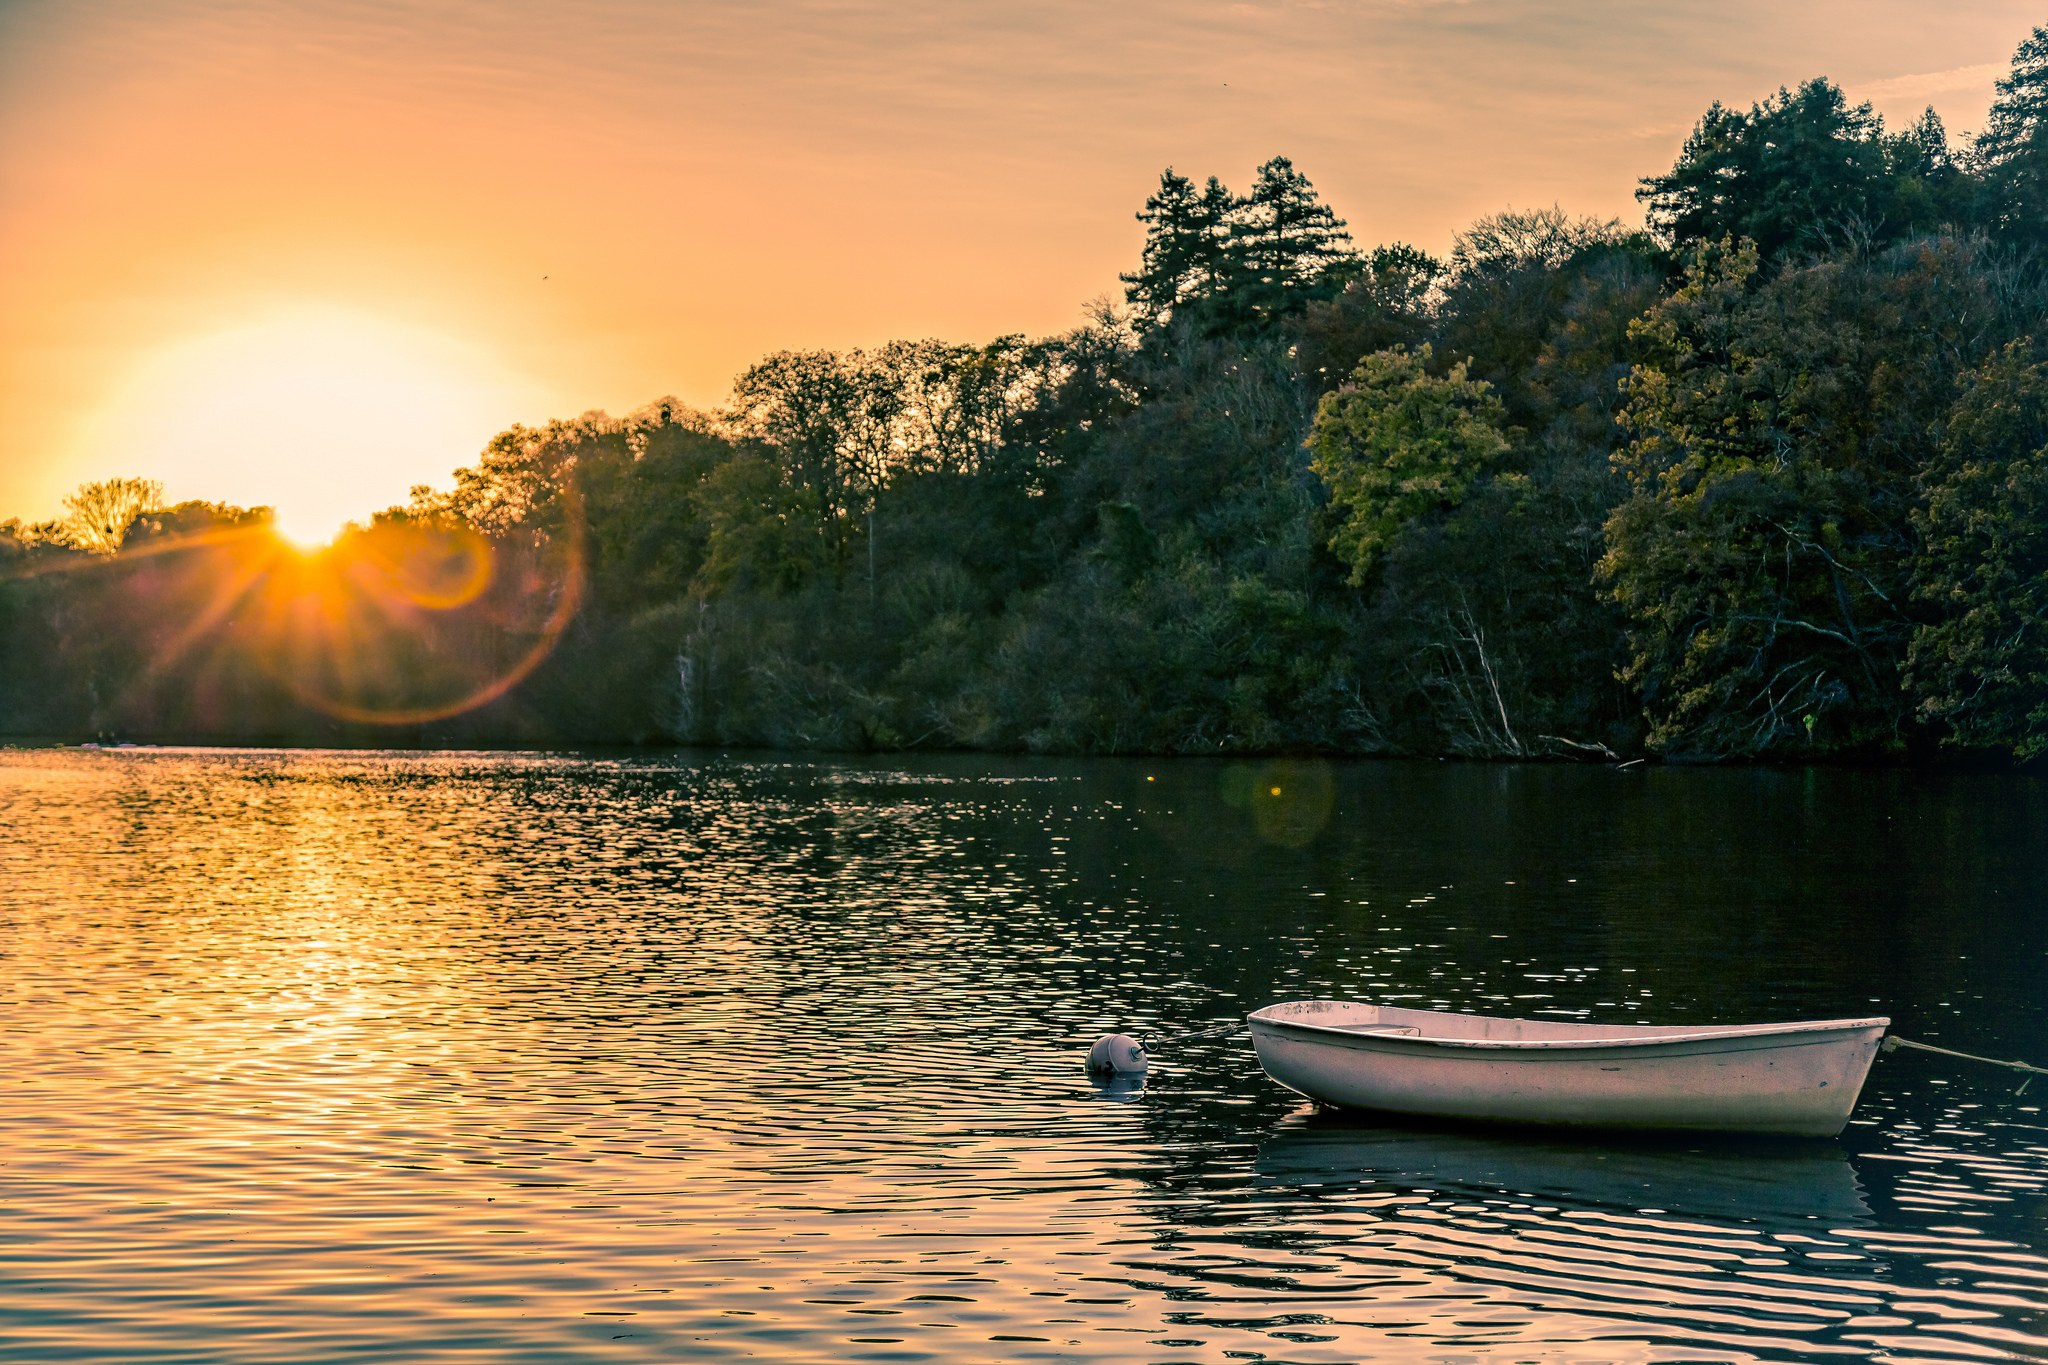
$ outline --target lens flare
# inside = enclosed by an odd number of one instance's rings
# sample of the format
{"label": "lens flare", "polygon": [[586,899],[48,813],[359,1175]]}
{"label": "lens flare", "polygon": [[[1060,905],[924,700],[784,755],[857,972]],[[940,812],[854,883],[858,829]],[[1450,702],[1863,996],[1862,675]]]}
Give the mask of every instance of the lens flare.
{"label": "lens flare", "polygon": [[372,590],[395,596],[422,608],[447,611],[475,600],[492,581],[493,549],[483,536],[465,524],[450,520],[427,525],[411,522],[381,523],[359,534],[354,550],[362,579]]}
{"label": "lens flare", "polygon": [[502,699],[550,656],[583,603],[585,584],[583,507],[572,486],[558,487],[554,529],[493,538],[453,516],[380,518],[367,527],[350,526],[328,546],[308,550],[267,519],[174,534],[154,533],[108,557],[66,557],[30,571],[90,575],[97,583],[81,590],[135,606],[126,637],[140,643],[148,661],[103,713],[146,733],[170,696],[203,726],[229,732],[256,708],[286,718],[295,704],[347,723],[378,727],[445,721]]}
{"label": "lens flare", "polygon": [[[471,712],[505,696],[550,655],[581,605],[585,581],[583,508],[571,485],[562,490],[565,523],[559,540],[540,538],[521,548],[497,545],[453,517],[427,521],[391,520],[345,536],[314,563],[325,563],[328,580],[293,602],[285,629],[301,644],[290,660],[291,676],[301,701],[341,721],[377,725],[425,724]],[[495,666],[477,668],[480,647]],[[500,667],[495,661],[515,650],[517,655]]]}

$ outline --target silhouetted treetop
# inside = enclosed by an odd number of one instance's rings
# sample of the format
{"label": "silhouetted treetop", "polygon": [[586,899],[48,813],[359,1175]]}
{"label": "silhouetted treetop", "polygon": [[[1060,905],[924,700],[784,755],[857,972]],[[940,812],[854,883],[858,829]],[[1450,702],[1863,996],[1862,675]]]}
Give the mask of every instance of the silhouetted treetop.
{"label": "silhouetted treetop", "polygon": [[1269,331],[1314,300],[1331,298],[1366,268],[1341,218],[1320,201],[1310,181],[1285,157],[1275,157],[1259,168],[1251,194],[1236,197],[1212,175],[1201,189],[1169,167],[1137,218],[1148,226],[1140,270],[1120,276],[1142,328],[1156,332],[1172,321],[1188,322],[1202,336]]}
{"label": "silhouetted treetop", "polygon": [[1646,203],[1649,225],[1677,247],[1729,237],[1753,239],[1766,260],[1823,253],[1847,246],[1884,245],[1914,231],[1933,230],[1966,206],[1956,202],[1940,120],[1924,118],[1916,128],[1889,138],[1869,103],[1850,106],[1839,87],[1818,76],[1792,91],[1782,89],[1745,113],[1716,102],[1700,120],[1669,174],[1644,178],[1636,197]]}
{"label": "silhouetted treetop", "polygon": [[1991,225],[1998,234],[2019,244],[2036,247],[2048,245],[2048,28],[2036,27],[2016,52],[2011,73],[1996,84],[1997,95],[1985,128],[1975,140],[1975,152],[1983,168],[1989,200]]}

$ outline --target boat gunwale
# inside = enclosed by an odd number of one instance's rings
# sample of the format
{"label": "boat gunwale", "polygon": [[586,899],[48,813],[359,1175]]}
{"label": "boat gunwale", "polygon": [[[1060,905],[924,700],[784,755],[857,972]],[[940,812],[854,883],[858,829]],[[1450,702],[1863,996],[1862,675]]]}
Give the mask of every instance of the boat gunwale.
{"label": "boat gunwale", "polygon": [[[1299,1003],[1364,1003],[1291,1001],[1263,1007],[1247,1016],[1248,1023],[1269,1028],[1293,1030],[1322,1037],[1404,1046],[1423,1046],[1488,1051],[1532,1051],[1637,1049],[1700,1042],[1889,1028],[1891,1019],[1883,1016],[1705,1028],[1681,1033],[1651,1033],[1647,1036],[1587,1038],[1501,1039],[1434,1037],[1393,1032],[1394,1025],[1331,1026],[1269,1016],[1268,1011]],[[1647,1031],[1658,1026],[1604,1026],[1475,1014],[1451,1016],[1536,1024],[1546,1027],[1639,1027]],[[1410,1016],[1445,1013],[1388,1006]]]}

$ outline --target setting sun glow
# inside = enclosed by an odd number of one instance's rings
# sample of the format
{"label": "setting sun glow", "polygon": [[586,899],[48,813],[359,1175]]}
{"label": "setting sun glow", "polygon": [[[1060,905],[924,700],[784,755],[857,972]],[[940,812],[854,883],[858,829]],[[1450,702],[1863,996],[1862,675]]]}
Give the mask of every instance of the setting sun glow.
{"label": "setting sun glow", "polygon": [[329,543],[343,526],[403,500],[409,487],[469,461],[518,405],[517,386],[487,355],[437,335],[338,310],[306,309],[175,341],[149,354],[100,416],[90,442],[98,463],[163,480],[173,500],[194,497],[275,508],[278,533],[303,550]]}
{"label": "setting sun glow", "polygon": [[[510,423],[632,409],[666,393],[710,409],[744,368],[768,351],[1063,332],[1135,262],[1143,231],[1131,216],[1168,164],[1234,184],[1276,152],[1294,156],[1362,244],[1408,241],[1441,256],[1474,217],[1514,204],[1641,221],[1635,178],[1668,165],[1710,100],[1741,106],[1822,71],[1903,129],[1932,101],[1954,135],[1980,127],[2004,60],[2039,14],[2011,0],[1931,11],[1909,3],[1719,6],[1414,4],[1000,7],[615,2],[592,10],[509,0],[483,25],[461,6],[24,0],[0,6],[0,491],[0,516],[42,520],[85,480],[163,476],[172,496],[277,502],[299,536],[314,536],[462,465]],[[515,394],[476,415],[492,368],[404,334],[418,326],[483,348],[522,377]],[[422,410],[445,429],[398,432],[394,418]],[[357,310],[356,320],[306,316],[306,303]],[[433,452],[398,473],[400,440]],[[282,408],[274,442],[249,429]]]}
{"label": "setting sun glow", "polygon": [[330,518],[294,512],[279,511],[273,523],[273,528],[280,539],[292,548],[302,553],[311,553],[323,548],[336,538],[345,520],[330,524]]}

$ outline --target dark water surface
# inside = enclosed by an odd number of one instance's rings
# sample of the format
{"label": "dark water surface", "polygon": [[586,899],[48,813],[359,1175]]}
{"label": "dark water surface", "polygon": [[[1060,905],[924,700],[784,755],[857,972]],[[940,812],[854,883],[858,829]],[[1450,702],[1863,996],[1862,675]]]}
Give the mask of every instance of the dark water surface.
{"label": "dark water surface", "polygon": [[1435,1361],[2044,1360],[2048,1347],[2048,1079],[2017,1096],[2013,1074],[1906,1052],[1882,1057],[1840,1142],[1568,1141],[1321,1117],[1264,1078],[1242,1036],[1166,1047],[1142,1090],[1091,1084],[1080,1057],[1102,1031],[1203,1027],[1280,999],[1329,996],[1586,1020],[1702,1023],[1889,1014],[1905,1037],[2048,1064],[2048,788],[2033,778],[1882,773],[947,759],[865,761],[20,749],[0,757],[0,1359],[31,1361]]}

